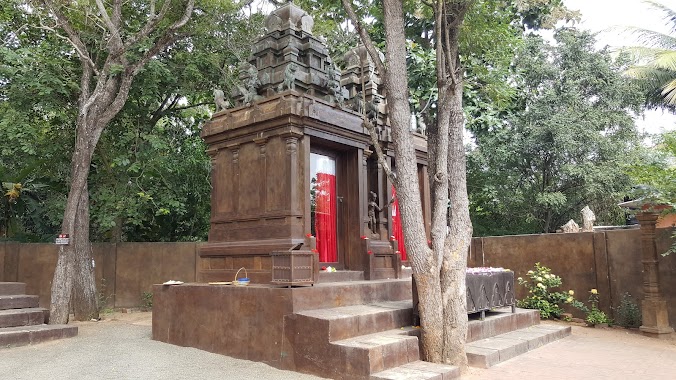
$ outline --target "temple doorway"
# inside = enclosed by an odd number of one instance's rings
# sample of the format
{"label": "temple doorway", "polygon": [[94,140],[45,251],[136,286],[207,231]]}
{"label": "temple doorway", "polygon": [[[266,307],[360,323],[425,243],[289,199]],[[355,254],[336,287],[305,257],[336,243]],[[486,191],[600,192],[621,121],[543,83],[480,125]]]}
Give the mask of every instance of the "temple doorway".
{"label": "temple doorway", "polygon": [[322,153],[314,152],[310,154],[310,184],[311,206],[311,234],[316,237],[316,244],[319,255],[319,260],[321,263],[336,264],[340,261],[338,255],[338,243],[337,239],[338,233],[338,198],[336,176],[337,166],[336,161],[336,157],[327,153]]}

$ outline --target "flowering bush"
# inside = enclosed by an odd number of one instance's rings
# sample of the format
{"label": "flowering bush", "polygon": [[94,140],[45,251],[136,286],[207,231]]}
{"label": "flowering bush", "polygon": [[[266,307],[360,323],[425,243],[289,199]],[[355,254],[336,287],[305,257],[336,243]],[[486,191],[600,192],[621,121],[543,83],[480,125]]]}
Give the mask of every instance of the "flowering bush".
{"label": "flowering bush", "polygon": [[517,301],[517,306],[522,308],[531,309],[539,309],[541,317],[545,319],[553,318],[558,318],[564,312],[563,307],[564,304],[571,304],[573,307],[580,308],[585,306],[574,298],[574,291],[570,290],[566,292],[553,291],[554,288],[558,288],[562,285],[562,281],[560,277],[550,272],[552,270],[536,262],[535,269],[527,271],[527,279],[520,277],[517,280],[519,284],[526,287],[529,293],[526,298]]}
{"label": "flowering bush", "polygon": [[598,309],[599,297],[597,289],[591,289],[589,293],[590,293],[589,300],[590,307],[583,306],[579,309],[585,311],[586,315],[585,320],[588,325],[605,324],[604,323],[608,324],[612,323],[612,319],[611,319],[602,311]]}

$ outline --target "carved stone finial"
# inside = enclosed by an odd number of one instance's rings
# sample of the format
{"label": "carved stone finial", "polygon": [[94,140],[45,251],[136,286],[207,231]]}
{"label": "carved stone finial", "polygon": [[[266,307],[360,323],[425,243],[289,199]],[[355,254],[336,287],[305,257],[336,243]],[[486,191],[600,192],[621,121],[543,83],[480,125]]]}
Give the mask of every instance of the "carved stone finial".
{"label": "carved stone finial", "polygon": [[314,23],[313,18],[305,11],[297,6],[292,2],[290,2],[285,5],[271,12],[271,14],[265,19],[265,26],[269,33],[275,31],[290,28],[296,31],[303,31],[311,34]]}

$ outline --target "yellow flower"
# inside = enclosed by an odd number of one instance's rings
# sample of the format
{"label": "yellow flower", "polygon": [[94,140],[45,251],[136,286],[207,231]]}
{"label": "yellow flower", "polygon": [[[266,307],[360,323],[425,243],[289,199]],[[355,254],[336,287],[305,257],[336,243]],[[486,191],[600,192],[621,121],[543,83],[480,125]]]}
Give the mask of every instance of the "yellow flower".
{"label": "yellow flower", "polygon": [[573,301],[573,297],[568,297],[566,301],[567,303],[571,303]]}
{"label": "yellow flower", "polygon": [[575,295],[574,294],[574,291],[573,290],[569,290],[568,294],[571,296]]}
{"label": "yellow flower", "polygon": [[537,277],[537,281],[541,282],[542,281],[543,281],[542,277]]}
{"label": "yellow flower", "polygon": [[543,289],[545,288],[545,285],[541,284],[543,283],[538,283],[537,286]]}
{"label": "yellow flower", "polygon": [[550,275],[549,274],[545,274],[544,277],[544,278],[549,279],[550,277]]}
{"label": "yellow flower", "polygon": [[597,289],[591,289],[590,293],[591,292],[593,294],[598,294],[598,293]]}
{"label": "yellow flower", "polygon": [[527,274],[532,275],[534,272],[531,270],[530,269],[527,273]]}

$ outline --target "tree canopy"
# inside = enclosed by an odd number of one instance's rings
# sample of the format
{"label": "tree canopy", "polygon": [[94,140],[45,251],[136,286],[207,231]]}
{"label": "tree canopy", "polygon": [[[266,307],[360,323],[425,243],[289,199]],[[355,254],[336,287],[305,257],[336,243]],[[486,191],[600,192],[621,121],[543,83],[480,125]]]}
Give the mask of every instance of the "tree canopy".
{"label": "tree canopy", "polygon": [[580,210],[587,204],[596,212],[599,223],[618,222],[619,210],[616,205],[632,184],[622,168],[628,160],[627,154],[639,143],[632,116],[641,111],[642,95],[632,83],[620,76],[627,63],[621,60],[613,60],[607,51],[596,52],[593,48],[594,38],[588,33],[570,29],[560,29],[555,34],[556,45],[550,45],[538,36],[529,36],[516,54],[513,79],[517,96],[503,122],[485,131],[476,131],[476,145],[470,156],[470,188],[473,218],[478,234],[502,234],[552,232],[571,218],[578,219]]}

